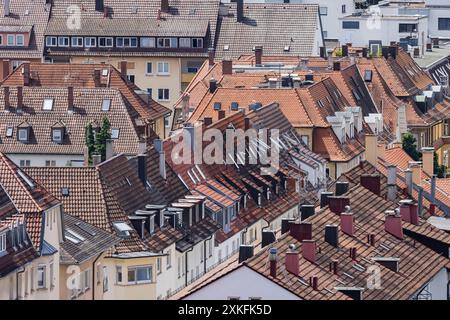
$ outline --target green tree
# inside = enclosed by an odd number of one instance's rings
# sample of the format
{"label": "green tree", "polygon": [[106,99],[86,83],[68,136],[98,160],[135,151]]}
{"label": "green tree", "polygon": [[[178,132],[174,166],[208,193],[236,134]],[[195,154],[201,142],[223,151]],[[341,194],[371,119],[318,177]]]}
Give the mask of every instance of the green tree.
{"label": "green tree", "polygon": [[421,154],[417,149],[416,139],[414,137],[411,133],[407,133],[403,135],[402,142],[402,147],[405,152],[415,161],[419,161],[420,160],[422,155]]}
{"label": "green tree", "polygon": [[86,131],[85,135],[86,145],[88,149],[88,158],[89,164],[92,164],[92,155],[95,151],[95,141],[94,130],[92,125],[91,123],[86,126]]}
{"label": "green tree", "polygon": [[95,151],[102,156],[102,161],[106,161],[106,144],[107,140],[111,139],[111,136],[110,131],[111,125],[109,119],[105,116],[102,121],[102,125],[100,130],[98,134],[96,135],[95,144]]}
{"label": "green tree", "polygon": [[434,154],[434,174],[436,174],[438,178],[444,178],[446,177],[446,173],[447,169],[444,165],[439,165],[438,158],[438,156],[436,152]]}

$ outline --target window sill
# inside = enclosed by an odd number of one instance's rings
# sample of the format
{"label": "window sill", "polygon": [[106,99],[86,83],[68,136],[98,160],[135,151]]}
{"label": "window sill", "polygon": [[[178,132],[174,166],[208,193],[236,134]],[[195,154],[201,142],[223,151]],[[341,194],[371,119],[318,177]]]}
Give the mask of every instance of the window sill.
{"label": "window sill", "polygon": [[145,76],[148,77],[152,77],[155,75],[152,73],[146,73]]}
{"label": "window sill", "polygon": [[158,76],[166,76],[164,77],[170,76],[170,73],[157,73]]}
{"label": "window sill", "polygon": [[158,99],[158,102],[170,102],[170,100],[162,99]]}

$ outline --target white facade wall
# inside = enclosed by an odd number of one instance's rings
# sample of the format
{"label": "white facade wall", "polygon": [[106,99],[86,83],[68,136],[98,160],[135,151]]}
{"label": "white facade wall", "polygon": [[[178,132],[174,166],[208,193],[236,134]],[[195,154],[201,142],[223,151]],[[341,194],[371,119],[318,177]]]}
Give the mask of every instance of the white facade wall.
{"label": "white facade wall", "polygon": [[73,155],[51,154],[6,154],[16,165],[20,166],[21,161],[30,161],[30,166],[35,167],[46,167],[46,161],[55,161],[57,167],[64,167],[69,166],[78,167],[83,166],[84,160],[84,155]]}
{"label": "white facade wall", "polygon": [[438,18],[450,18],[450,2],[447,0],[426,0],[426,4],[429,9],[429,35],[432,37],[438,37],[443,38],[450,39],[450,30],[438,30]]}
{"label": "white facade wall", "polygon": [[292,293],[271,281],[246,266],[242,266],[188,296],[183,299],[186,300],[227,300],[231,297],[238,297],[242,300],[247,300],[253,298],[260,298],[264,300],[300,300],[300,298]]}
{"label": "white facade wall", "polygon": [[421,291],[423,293],[426,291],[432,295],[428,297],[433,300],[449,300],[448,294],[449,276],[449,271],[445,268],[443,268],[433,277],[429,283],[420,290],[414,295],[413,300],[420,296]]}

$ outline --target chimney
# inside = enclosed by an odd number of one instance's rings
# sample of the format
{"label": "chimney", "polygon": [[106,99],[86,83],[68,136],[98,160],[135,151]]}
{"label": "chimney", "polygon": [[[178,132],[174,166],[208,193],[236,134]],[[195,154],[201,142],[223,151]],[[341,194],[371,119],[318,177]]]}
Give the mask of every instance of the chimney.
{"label": "chimney", "polygon": [[[437,177],[436,175],[432,175],[431,182],[431,188],[430,192],[431,198],[431,203],[434,204],[435,204],[436,196],[436,181]],[[6,94],[5,95],[6,97]]]}
{"label": "chimney", "polygon": [[387,199],[392,201],[396,201],[395,200],[397,196],[397,183],[396,185],[397,177],[397,167],[394,165],[388,165],[387,167],[388,173],[387,186],[388,190],[387,191]]}
{"label": "chimney", "polygon": [[9,111],[11,110],[10,97],[10,88],[8,87],[3,87],[4,97],[5,106],[4,104],[5,111]]}
{"label": "chimney", "polygon": [[336,71],[340,71],[341,67],[341,65],[339,61],[335,61],[334,63],[333,61],[333,70]]}
{"label": "chimney", "polygon": [[341,48],[342,52],[342,56],[344,57],[347,57],[348,55],[348,45],[342,45],[342,50]]}
{"label": "chimney", "polygon": [[255,46],[255,65],[258,66],[262,66],[262,62],[263,48],[262,46]]}
{"label": "chimney", "polygon": [[334,260],[334,258],[330,263],[330,273],[331,271],[334,275],[338,275],[339,272],[338,267],[338,260]]}
{"label": "chimney", "polygon": [[318,277],[316,276],[314,276],[310,278],[310,284],[314,291],[315,289],[317,292],[318,288]]}
{"label": "chimney", "polygon": [[366,134],[365,137],[365,157],[368,162],[377,168],[378,160],[377,150],[378,152],[377,143],[377,135],[373,134]]}
{"label": "chimney", "polygon": [[326,48],[322,46],[320,48],[320,57],[324,59],[326,58]]}
{"label": "chimney", "polygon": [[204,126],[206,127],[210,126],[213,122],[211,117],[205,117],[203,120]]}
{"label": "chimney", "polygon": [[210,67],[214,66],[215,62],[214,61],[215,53],[215,49],[213,48],[209,48],[208,51],[208,57],[209,67]]}
{"label": "chimney", "polygon": [[282,218],[281,221],[281,234],[284,234],[290,231],[290,224],[294,222],[296,220],[292,218]]}
{"label": "chimney", "polygon": [[335,194],[336,196],[340,196],[348,192],[349,188],[349,183],[345,181],[337,181],[335,187]]}
{"label": "chimney", "polygon": [[244,6],[244,0],[236,0],[236,18],[237,22],[243,22],[244,18],[244,12],[243,14]]}
{"label": "chimney", "polygon": [[325,228],[325,241],[332,246],[337,248],[338,246],[339,248],[339,239],[338,226],[336,225],[326,225]]}
{"label": "chimney", "polygon": [[254,256],[254,247],[250,245],[241,245],[239,249],[239,263],[240,263],[249,259]]}
{"label": "chimney", "polygon": [[212,95],[216,90],[217,88],[217,81],[213,78],[211,78],[209,82],[209,90]]}
{"label": "chimney", "polygon": [[372,234],[372,233],[368,235],[368,244],[371,246],[375,246],[376,242],[376,238],[375,234]]}
{"label": "chimney", "polygon": [[333,196],[333,193],[331,192],[321,192],[320,197],[320,208],[323,208],[327,206],[329,202],[328,198],[331,196]]}
{"label": "chimney", "polygon": [[394,211],[388,211],[386,212],[385,221],[385,231],[389,233],[399,239],[403,240],[403,236],[402,219],[400,215],[399,215]]}
{"label": "chimney", "polygon": [[137,156],[138,168],[138,174],[139,178],[145,187],[147,187],[147,172],[146,155],[144,154],[140,154]]}
{"label": "chimney", "polygon": [[262,248],[267,246],[275,242],[276,240],[275,234],[274,231],[265,229],[267,230],[265,230],[262,231],[262,237],[261,246]]}
{"label": "chimney", "polygon": [[0,81],[3,81],[9,75],[10,71],[10,60],[5,59],[7,60],[2,60],[1,64],[2,70],[1,78]]}
{"label": "chimney", "polygon": [[101,155],[99,154],[93,154],[92,157],[92,162],[93,166],[97,166],[98,165],[102,162],[101,159]]}
{"label": "chimney", "polygon": [[399,51],[398,45],[394,44],[395,45],[390,45],[389,48],[389,54],[393,59],[397,59],[396,58],[398,54],[398,49]]}
{"label": "chimney", "polygon": [[23,82],[24,86],[29,86],[30,84],[30,63],[28,62],[24,62],[22,68]]}
{"label": "chimney", "polygon": [[434,151],[435,153],[434,147],[423,147],[421,151],[422,151],[422,156],[423,170],[427,175],[432,176],[433,176],[434,172]]}
{"label": "chimney", "polygon": [[125,60],[121,61],[120,62],[120,70],[121,74],[124,79],[127,79],[127,71],[128,65],[127,61],[123,61]]}
{"label": "chimney", "polygon": [[330,211],[334,213],[339,215],[342,213],[346,211],[346,207],[350,205],[350,199],[347,197],[339,196],[341,197],[331,196],[329,197],[328,198],[328,204]]}
{"label": "chimney", "polygon": [[108,7],[105,6],[103,10],[103,17],[105,18],[109,18],[109,12]]}
{"label": "chimney", "polygon": [[269,254],[270,272],[270,276],[274,277],[272,278],[277,278],[277,250],[276,248],[272,248],[269,250]]}
{"label": "chimney", "polygon": [[[411,213],[411,219],[413,224],[418,225],[418,214],[421,216],[422,216],[423,210],[423,187],[419,187],[418,190],[418,207],[415,214]],[[418,213],[417,212],[418,209]]]}
{"label": "chimney", "polygon": [[301,220],[303,220],[307,219],[315,214],[315,206],[313,205],[301,205],[300,210],[301,216]]}
{"label": "chimney", "polygon": [[387,60],[389,56],[389,48],[387,47],[382,47],[382,56]]}
{"label": "chimney", "polygon": [[250,129],[251,127],[251,122],[250,118],[246,117],[244,119],[244,130],[246,131]]}
{"label": "chimney", "polygon": [[316,245],[316,241],[312,240],[303,240],[302,243],[302,254],[303,258],[304,258],[312,263],[316,263],[316,249],[317,251]]}
{"label": "chimney", "polygon": [[340,218],[340,223],[341,231],[347,235],[353,237],[355,232],[353,214],[348,212],[346,213],[341,213]]}
{"label": "chimney", "polygon": [[362,47],[362,57],[367,58],[368,56],[368,50],[365,46],[363,49]]}
{"label": "chimney", "polygon": [[8,16],[10,15],[10,0],[4,0],[3,3],[3,16],[7,17]]}
{"label": "chimney", "polygon": [[169,11],[169,0],[161,0],[161,8],[160,8],[162,12],[168,13]]}
{"label": "chimney", "polygon": [[222,63],[222,71],[223,75],[232,75],[233,68],[233,64],[232,60],[223,60]]}
{"label": "chimney", "polygon": [[23,110],[23,87],[17,87],[17,112],[22,112]]}
{"label": "chimney", "polygon": [[411,169],[412,173],[412,182],[418,186],[421,186],[422,180],[422,163],[419,161],[410,161],[409,164],[409,168]]}
{"label": "chimney", "polygon": [[101,70],[97,69],[95,69],[93,73],[94,80],[95,86],[96,87],[100,87],[101,85]]}
{"label": "chimney", "polygon": [[386,145],[383,143],[381,143],[377,145],[377,155],[379,159],[385,160],[386,149]]}
{"label": "chimney", "polygon": [[103,12],[104,10],[104,0],[95,0],[95,10],[98,11]]}
{"label": "chimney", "polygon": [[290,236],[301,242],[301,241],[306,240],[311,240],[312,238],[312,224],[308,222],[302,222],[300,223],[290,223],[289,226]]}
{"label": "chimney", "polygon": [[367,189],[373,193],[377,195],[380,195],[381,191],[381,180],[380,175],[376,174],[368,175],[370,174],[364,174],[360,176],[360,184]]}
{"label": "chimney", "polygon": [[68,89],[68,112],[74,112],[74,88],[71,86],[70,86],[66,89]]}
{"label": "chimney", "polygon": [[354,262],[356,259],[357,250],[356,247],[353,247],[349,248],[349,256]]}
{"label": "chimney", "polygon": [[163,140],[159,139],[155,139],[154,142],[154,146],[159,155],[159,169],[160,175],[165,181],[167,177],[166,169],[166,165],[164,149],[164,144]]}
{"label": "chimney", "polygon": [[225,110],[219,110],[218,113],[218,119],[220,120],[225,118]]}
{"label": "chimney", "polygon": [[286,254],[285,263],[285,269],[289,272],[297,276],[299,275],[299,253],[296,249],[295,245],[291,244],[290,246],[289,244],[289,249]]}
{"label": "chimney", "polygon": [[114,155],[114,148],[113,141],[112,139],[108,139],[107,141],[106,139],[106,160],[107,160],[111,159]]}
{"label": "chimney", "polygon": [[405,170],[405,182],[406,180],[407,191],[408,195],[412,196],[413,182],[413,174],[412,170],[408,168],[408,169]]}

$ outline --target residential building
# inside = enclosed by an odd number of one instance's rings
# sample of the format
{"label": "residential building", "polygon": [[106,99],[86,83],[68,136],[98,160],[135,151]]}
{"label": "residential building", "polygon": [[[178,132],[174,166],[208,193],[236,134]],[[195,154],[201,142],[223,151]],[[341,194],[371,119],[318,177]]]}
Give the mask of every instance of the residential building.
{"label": "residential building", "polygon": [[0,153],[0,234],[0,300],[57,300],[59,296],[60,286],[65,285],[60,282],[59,266],[61,252],[59,251],[60,245],[64,240],[61,202],[52,195],[41,185],[11,161],[4,154]]}

